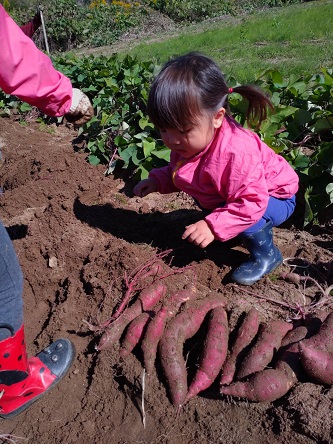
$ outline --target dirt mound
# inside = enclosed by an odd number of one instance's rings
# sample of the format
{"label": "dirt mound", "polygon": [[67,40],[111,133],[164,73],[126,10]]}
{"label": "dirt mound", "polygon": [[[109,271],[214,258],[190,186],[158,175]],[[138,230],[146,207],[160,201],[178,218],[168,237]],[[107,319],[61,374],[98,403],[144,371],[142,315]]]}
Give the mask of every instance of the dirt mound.
{"label": "dirt mound", "polygon": [[[310,283],[298,285],[279,279],[277,273],[248,288],[232,285],[228,278],[230,269],[244,259],[247,253],[236,240],[223,244],[216,242],[205,250],[200,250],[180,239],[184,225],[199,219],[200,213],[188,198],[181,194],[169,196],[150,195],[147,199],[139,200],[131,194],[132,182],[111,176],[104,177],[104,166],[94,167],[86,162],[84,153],[75,152],[72,145],[75,134],[73,129],[64,125],[50,127],[46,132],[34,122],[24,126],[7,119],[0,119],[0,134],[3,159],[0,171],[1,179],[0,214],[13,240],[25,277],[25,325],[29,356],[56,338],[67,337],[76,345],[77,356],[68,376],[50,393],[38,401],[25,413],[11,420],[1,420],[0,432],[15,434],[17,442],[52,444],[191,443],[324,443],[333,442],[332,420],[333,390],[305,380],[299,383],[284,397],[273,403],[251,403],[221,398],[216,384],[189,402],[178,415],[170,402],[165,381],[158,362],[155,373],[145,380],[144,411],[147,425],[143,427],[142,392],[142,363],[139,349],[123,361],[112,351],[96,352],[95,347],[100,337],[89,331],[83,319],[97,325],[107,320],[126,289],[124,278],[163,251],[173,250],[164,260],[164,265],[171,275],[165,280],[169,292],[195,281],[202,291],[219,291],[227,298],[230,324],[235,325],[241,314],[254,306],[258,309],[262,320],[295,316],[296,312],[285,307],[307,304],[320,294],[318,287]],[[307,269],[297,271],[310,275],[323,286],[333,281],[332,258],[332,231],[326,226],[319,227],[312,233],[289,227],[275,229],[275,239],[285,258],[298,257]],[[200,349],[199,336],[190,351],[189,363],[196,362],[192,356]],[[171,273],[187,266],[181,274]],[[291,266],[283,265],[284,271],[291,271]]]}

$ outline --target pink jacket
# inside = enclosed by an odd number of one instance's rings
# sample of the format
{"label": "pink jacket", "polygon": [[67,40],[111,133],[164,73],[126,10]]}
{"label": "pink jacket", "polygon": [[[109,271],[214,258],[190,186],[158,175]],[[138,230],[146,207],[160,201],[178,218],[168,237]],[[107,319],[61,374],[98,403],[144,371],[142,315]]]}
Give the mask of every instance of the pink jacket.
{"label": "pink jacket", "polygon": [[25,35],[19,27],[6,12],[0,3],[0,87],[5,93],[13,95],[30,104],[37,107],[45,113],[51,116],[62,116],[69,110],[72,100],[72,86],[70,80],[65,76],[54,68],[49,57],[37,48],[31,39]]}
{"label": "pink jacket", "polygon": [[212,141],[201,153],[189,159],[185,159],[175,152],[171,153],[170,164],[165,167],[152,170],[149,176],[157,181],[159,192],[165,194],[181,190],[193,197],[202,207],[212,211],[205,218],[216,238],[223,241],[233,238],[258,221],[263,215],[267,207],[269,197],[286,198],[292,197],[298,191],[298,177],[296,173],[284,158],[277,154],[261,140],[254,132],[245,129],[230,117],[226,116],[223,121],[221,128],[217,130]]}

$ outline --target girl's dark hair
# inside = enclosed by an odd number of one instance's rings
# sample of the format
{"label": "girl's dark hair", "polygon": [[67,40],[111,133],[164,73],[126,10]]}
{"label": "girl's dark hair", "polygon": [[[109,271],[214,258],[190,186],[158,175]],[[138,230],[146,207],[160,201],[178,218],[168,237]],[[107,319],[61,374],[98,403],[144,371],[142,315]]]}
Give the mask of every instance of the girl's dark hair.
{"label": "girl's dark hair", "polygon": [[[147,106],[148,114],[153,124],[160,129],[169,128],[177,128],[182,130],[195,122],[206,112],[213,114],[222,106],[229,114],[228,94],[230,93],[221,70],[213,60],[199,53],[192,52],[171,60],[165,64],[153,82],[149,94]],[[232,92],[239,93],[248,101],[248,108],[246,118],[248,123],[255,124],[257,128],[267,116],[267,107],[273,108],[271,101],[259,88],[251,85],[235,86]]]}

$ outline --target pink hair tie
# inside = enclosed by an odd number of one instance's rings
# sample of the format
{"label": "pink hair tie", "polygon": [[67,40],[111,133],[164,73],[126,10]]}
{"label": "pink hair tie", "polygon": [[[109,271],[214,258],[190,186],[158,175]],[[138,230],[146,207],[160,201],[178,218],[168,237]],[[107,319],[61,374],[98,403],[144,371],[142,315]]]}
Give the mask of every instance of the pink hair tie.
{"label": "pink hair tie", "polygon": [[233,89],[231,86],[229,89],[229,94],[232,94],[233,93]]}

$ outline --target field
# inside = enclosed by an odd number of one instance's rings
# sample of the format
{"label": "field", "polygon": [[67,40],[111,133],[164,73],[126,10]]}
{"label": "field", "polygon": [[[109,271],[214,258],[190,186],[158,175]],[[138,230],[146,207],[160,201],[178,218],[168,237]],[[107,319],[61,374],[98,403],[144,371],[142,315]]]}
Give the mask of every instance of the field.
{"label": "field", "polygon": [[[255,403],[220,395],[218,380],[209,388],[191,400],[178,412],[171,403],[168,388],[158,359],[155,373],[143,379],[142,353],[139,347],[125,359],[119,357],[117,349],[96,351],[101,335],[88,329],[87,322],[98,326],[109,319],[114,308],[126,292],[125,280],[135,270],[163,255],[163,266],[168,276],[164,281],[170,294],[191,284],[196,286],[198,293],[218,292],[226,298],[231,337],[244,314],[254,307],[258,310],[261,322],[282,319],[297,324],[333,281],[333,227],[332,208],[328,208],[316,225],[309,225],[305,231],[300,223],[304,209],[300,200],[294,215],[285,225],[274,229],[274,238],[286,261],[274,273],[248,288],[230,283],[230,271],[248,256],[239,238],[225,243],[215,242],[203,251],[182,240],[181,235],[185,226],[201,218],[201,214],[190,198],[181,193],[167,196],[153,194],[144,199],[133,197],[134,181],[129,173],[117,171],[115,175],[104,176],[106,166],[87,164],[86,154],[75,148],[77,133],[70,124],[45,125],[28,118],[24,124],[13,117],[0,119],[0,215],[13,241],[25,278],[25,328],[28,353],[30,357],[57,338],[68,337],[76,346],[76,358],[70,371],[60,384],[23,414],[10,420],[0,420],[0,443],[65,444],[184,444],[200,443],[247,444],[327,444],[333,442],[333,389],[314,382],[304,374],[286,395],[271,403]],[[197,366],[205,330],[201,329],[197,335],[185,344],[184,352],[190,377]],[[146,29],[146,37],[162,35],[167,39],[180,30],[163,17],[158,17],[155,23]],[[133,48],[145,31],[125,37],[111,52]],[[297,284],[281,278],[281,272],[293,272],[310,279]],[[330,312],[332,305],[329,295],[327,307]]]}
{"label": "field", "polygon": [[[230,326],[234,327],[241,315],[252,307],[257,307],[262,321],[279,318],[288,319],[296,316],[295,305],[304,306],[318,297],[318,289],[314,284],[298,285],[278,279],[278,273],[262,280],[250,288],[233,285],[228,279],[230,269],[244,259],[247,253],[237,241],[221,244],[217,242],[202,251],[179,239],[184,226],[200,217],[200,213],[184,195],[166,196],[151,195],[142,202],[131,194],[133,183],[125,177],[104,177],[104,168],[87,165],[85,154],[73,151],[74,130],[63,125],[45,130],[33,121],[25,127],[12,120],[1,118],[0,131],[4,161],[1,168],[2,184],[5,190],[1,197],[0,215],[12,237],[25,277],[25,323],[28,351],[31,356],[52,340],[64,336],[73,340],[78,354],[68,376],[49,394],[38,401],[25,413],[13,419],[0,421],[0,433],[15,435],[16,443],[60,444],[191,443],[286,443],[291,444],[328,443],[333,441],[333,390],[310,381],[305,377],[286,396],[272,403],[252,403],[220,397],[217,383],[189,402],[178,415],[171,404],[163,375],[157,361],[155,374],[145,380],[144,407],[146,426],[143,426],[142,393],[142,365],[140,349],[122,361],[115,352],[94,350],[99,338],[89,330],[83,320],[98,324],[108,319],[116,303],[124,294],[124,276],[165,250],[173,250],[165,259],[165,266],[171,272],[189,266],[183,273],[170,276],[166,281],[168,291],[172,292],[190,282],[196,282],[200,292],[217,291],[227,297]],[[296,258],[308,268],[295,270],[313,277],[323,286],[333,283],[332,254],[332,222],[329,217],[326,223],[307,231],[301,231],[293,224],[275,229],[275,239],[285,258]],[[189,370],[194,369],[201,342],[199,336],[190,345]],[[268,300],[272,299],[291,306],[290,310]],[[279,270],[289,271],[293,268],[283,264]]]}

